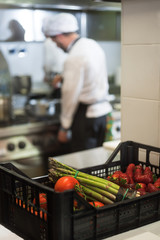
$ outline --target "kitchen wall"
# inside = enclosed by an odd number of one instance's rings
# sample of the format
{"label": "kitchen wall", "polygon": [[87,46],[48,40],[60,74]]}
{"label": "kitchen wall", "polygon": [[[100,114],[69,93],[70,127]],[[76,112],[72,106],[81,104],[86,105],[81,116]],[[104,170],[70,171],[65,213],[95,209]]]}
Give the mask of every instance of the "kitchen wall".
{"label": "kitchen wall", "polygon": [[[4,24],[0,24],[0,49],[4,55],[8,63],[11,72],[11,76],[20,75],[31,75],[33,85],[32,90],[34,92],[49,91],[48,85],[43,81],[44,77],[44,42],[45,38],[41,30],[42,21],[45,16],[56,14],[56,11],[51,10],[27,9],[0,9],[0,22]],[[94,29],[88,31],[89,37],[94,35],[96,41],[101,45],[104,50],[106,54],[108,70],[108,76],[116,75],[121,65],[121,50],[120,35],[118,31],[120,27],[115,26],[121,22],[116,19],[120,18],[119,12],[114,12],[110,11],[106,13],[104,10],[101,14],[95,11],[93,11],[88,14],[88,22],[93,21],[99,22]],[[13,19],[17,20],[25,30],[24,41],[9,41],[10,36],[11,38],[11,33],[9,25]],[[87,23],[85,15],[80,12],[72,11],[73,14],[75,14],[79,22],[80,28],[80,32],[82,36],[86,36],[88,27],[86,25],[88,24],[82,24],[81,18],[83,17]]]}
{"label": "kitchen wall", "polygon": [[[32,91],[37,92],[45,91],[49,91],[49,89],[48,85],[43,82],[44,74],[43,66],[44,64],[44,43],[42,42],[29,42],[31,43],[25,42],[2,42],[4,43],[0,43],[0,49],[3,53],[9,65],[10,71],[12,76],[21,75],[31,75],[33,84]],[[114,75],[116,75],[118,69],[121,64],[121,46],[120,42],[114,41],[105,42],[99,41],[99,43],[104,50],[106,54],[108,70],[108,74],[109,76]],[[23,50],[24,52],[21,51]]]}
{"label": "kitchen wall", "polygon": [[111,76],[116,76],[116,75],[118,71],[121,66],[121,42],[119,41],[108,41],[106,42],[102,41],[98,41],[98,42],[103,49],[106,55],[108,71],[108,75]]}
{"label": "kitchen wall", "polygon": [[122,105],[121,116],[121,141],[131,140],[155,146],[160,147],[160,0],[122,0],[122,67],[121,90],[121,101]]}
{"label": "kitchen wall", "polygon": [[[13,43],[9,42],[7,43],[0,43],[0,48],[6,59],[9,66],[10,72],[12,77],[14,76],[29,75],[31,76],[32,82],[32,91],[35,92],[41,92],[43,89],[43,92],[48,92],[48,85],[43,82],[44,75],[43,66],[43,59],[44,54],[43,49],[43,43],[41,42],[34,42],[30,43],[20,42],[15,42]],[[21,53],[21,49],[25,49],[25,52]],[[10,51],[15,51],[11,53],[10,52]]]}

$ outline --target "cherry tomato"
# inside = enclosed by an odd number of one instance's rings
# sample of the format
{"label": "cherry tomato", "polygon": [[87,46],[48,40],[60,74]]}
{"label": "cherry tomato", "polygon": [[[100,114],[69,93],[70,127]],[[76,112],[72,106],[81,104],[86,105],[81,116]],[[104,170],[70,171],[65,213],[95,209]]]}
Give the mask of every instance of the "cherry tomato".
{"label": "cherry tomato", "polygon": [[77,179],[71,176],[66,176],[59,178],[55,184],[54,189],[56,192],[63,192],[70,189],[74,189],[76,184],[80,185],[79,184],[79,183]]}
{"label": "cherry tomato", "polygon": [[104,204],[98,201],[92,201],[94,202],[89,202],[89,204],[91,204],[93,206],[99,208],[97,207],[101,207],[105,205]]}

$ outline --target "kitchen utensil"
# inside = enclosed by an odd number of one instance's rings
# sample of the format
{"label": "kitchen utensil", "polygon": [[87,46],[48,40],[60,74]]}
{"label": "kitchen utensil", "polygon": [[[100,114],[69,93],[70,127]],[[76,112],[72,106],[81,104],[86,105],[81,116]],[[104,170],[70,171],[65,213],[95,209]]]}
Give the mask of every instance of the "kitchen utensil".
{"label": "kitchen utensil", "polygon": [[12,117],[12,110],[11,97],[9,96],[0,96],[0,123],[9,123]]}
{"label": "kitchen utensil", "polygon": [[30,93],[32,85],[31,76],[27,75],[23,75],[19,76],[15,76],[13,79],[13,93],[16,94],[28,95]]}
{"label": "kitchen utensil", "polygon": [[51,117],[60,113],[60,99],[48,100],[50,99],[41,98],[43,99],[32,99],[28,100],[28,101],[25,107],[26,112],[29,116],[34,117],[38,117],[42,118],[42,117],[46,118],[47,117]]}

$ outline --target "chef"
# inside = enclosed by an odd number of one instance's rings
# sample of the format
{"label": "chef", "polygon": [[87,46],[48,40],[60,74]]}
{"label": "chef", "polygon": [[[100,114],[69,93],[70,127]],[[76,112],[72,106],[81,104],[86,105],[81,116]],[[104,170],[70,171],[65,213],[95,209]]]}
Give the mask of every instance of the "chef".
{"label": "chef", "polygon": [[103,51],[96,41],[87,38],[81,37],[78,33],[79,28],[78,23],[74,15],[67,13],[61,13],[44,20],[42,30],[46,37],[51,38],[57,45],[59,47],[68,53],[64,63],[63,74],[63,78],[57,78],[53,81],[57,82],[63,79],[61,92],[62,96],[61,117],[60,115],[61,127],[58,134],[58,138],[60,142],[65,143],[69,140],[68,134],[71,130],[71,150],[74,152],[101,146],[104,140],[106,128],[106,117],[107,113],[111,112],[112,108],[109,102],[107,101],[108,89],[107,71],[105,55]]}

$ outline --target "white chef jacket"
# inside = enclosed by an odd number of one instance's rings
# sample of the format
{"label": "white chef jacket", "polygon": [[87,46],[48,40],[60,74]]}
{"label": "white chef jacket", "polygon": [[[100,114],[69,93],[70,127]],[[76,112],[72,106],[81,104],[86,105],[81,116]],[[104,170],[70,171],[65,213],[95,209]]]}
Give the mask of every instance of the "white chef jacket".
{"label": "white chef jacket", "polygon": [[106,60],[105,55],[102,49],[97,42],[91,39],[84,38],[80,38],[72,47],[70,51],[64,64],[63,76],[64,80],[62,87],[62,102],[61,123],[63,127],[67,129],[71,127],[73,121],[74,115],[77,109],[79,103],[92,104],[87,107],[86,116],[87,118],[98,117],[102,116],[110,112],[112,108],[110,104],[107,100],[108,92],[109,84],[108,86]]}

